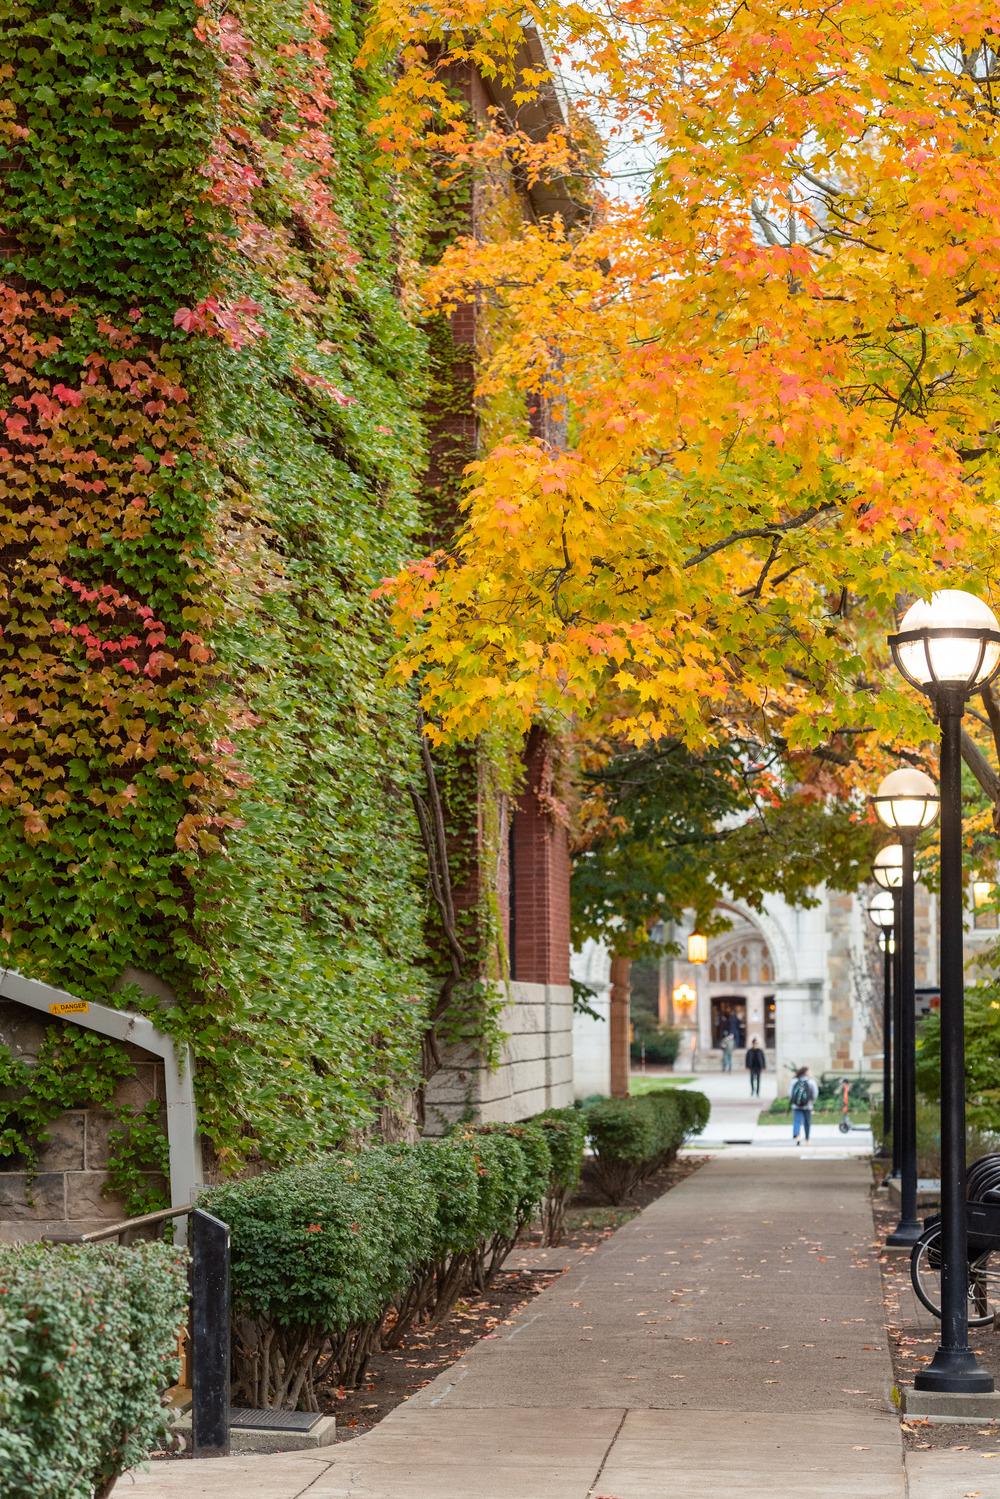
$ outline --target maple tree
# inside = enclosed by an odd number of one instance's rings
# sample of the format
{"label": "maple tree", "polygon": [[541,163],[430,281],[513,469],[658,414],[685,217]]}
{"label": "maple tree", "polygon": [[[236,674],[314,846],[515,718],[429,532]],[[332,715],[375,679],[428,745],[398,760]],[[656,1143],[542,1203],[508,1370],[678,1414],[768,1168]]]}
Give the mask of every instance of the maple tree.
{"label": "maple tree", "polygon": [[[995,167],[1000,64],[990,20],[973,0],[875,6],[868,0],[732,0],[618,0],[608,4],[530,0],[513,12],[476,0],[383,0],[374,7],[368,50],[398,49],[402,65],[377,126],[383,147],[411,166],[470,168],[503,157],[529,177],[593,173],[588,210],[577,223],[529,223],[490,243],[466,236],[420,284],[427,307],[446,312],[467,299],[502,308],[505,333],[483,366],[482,392],[518,387],[567,416],[570,441],[560,449],[513,425],[471,468],[456,545],[415,562],[387,584],[402,640],[398,671],[420,674],[425,709],[444,738],[503,728],[517,736],[537,716],[563,715],[638,744],[667,737],[700,747],[741,733],[809,750],[839,732],[856,735],[843,780],[856,783],[889,748],[926,738],[924,709],[885,669],[885,638],[900,599],[946,583],[990,594],[997,484],[1000,192]],[[523,64],[523,25],[545,37],[590,130],[553,131],[544,141],[498,115],[480,129],[449,95],[449,67],[463,58],[502,77],[527,102],[542,84],[541,70]],[[593,126],[605,140],[603,165],[594,168]]]}

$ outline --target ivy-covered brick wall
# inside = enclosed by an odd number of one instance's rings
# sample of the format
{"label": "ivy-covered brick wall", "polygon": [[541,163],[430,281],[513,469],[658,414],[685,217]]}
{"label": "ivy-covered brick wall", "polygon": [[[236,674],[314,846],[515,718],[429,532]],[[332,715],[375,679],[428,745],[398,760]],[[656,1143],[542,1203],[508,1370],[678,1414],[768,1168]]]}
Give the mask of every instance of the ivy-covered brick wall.
{"label": "ivy-covered brick wall", "polygon": [[[390,641],[372,586],[415,550],[423,345],[396,297],[397,266],[419,228],[423,204],[391,178],[365,127],[385,79],[355,66],[362,12],[347,0],[69,0],[51,9],[13,0],[0,31],[0,661],[0,962],[84,996],[145,1010],[195,1049],[202,1126],[222,1162],[296,1160],[404,1106],[416,1076],[426,997],[421,961],[424,873],[407,792],[417,751],[412,702],[383,679]],[[156,975],[172,1002],[119,983],[128,967]]]}

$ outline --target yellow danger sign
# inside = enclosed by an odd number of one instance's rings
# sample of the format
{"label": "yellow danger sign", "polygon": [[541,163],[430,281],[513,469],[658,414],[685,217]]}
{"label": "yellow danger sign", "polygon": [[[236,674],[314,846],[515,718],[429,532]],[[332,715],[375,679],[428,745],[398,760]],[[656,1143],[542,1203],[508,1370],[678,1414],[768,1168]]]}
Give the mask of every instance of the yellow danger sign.
{"label": "yellow danger sign", "polygon": [[79,1014],[86,1013],[89,1009],[89,1003],[85,1001],[72,1001],[52,1004],[48,1008],[50,1014],[57,1015]]}

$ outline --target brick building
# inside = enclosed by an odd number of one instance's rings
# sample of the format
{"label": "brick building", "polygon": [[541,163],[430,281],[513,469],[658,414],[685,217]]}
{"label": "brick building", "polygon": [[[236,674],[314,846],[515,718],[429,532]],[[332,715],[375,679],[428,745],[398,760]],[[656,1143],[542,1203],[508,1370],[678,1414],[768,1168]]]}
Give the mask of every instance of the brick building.
{"label": "brick building", "polygon": [[[525,743],[519,789],[511,799],[497,793],[488,776],[477,776],[475,751],[468,751],[467,776],[477,780],[474,832],[463,831],[475,848],[474,872],[466,878],[458,899],[468,907],[485,896],[493,900],[499,931],[499,954],[489,981],[499,986],[502,1003],[499,1025],[506,1035],[498,1065],[491,1066],[474,1044],[450,1047],[426,1090],[426,1128],[433,1133],[467,1113],[488,1120],[511,1120],[572,1101],[572,990],[570,980],[569,848],[567,830],[557,812],[551,786],[560,747],[537,727]],[[457,522],[456,500],[463,470],[491,438],[491,419],[475,398],[477,358],[490,333],[488,310],[468,302],[454,309],[445,329],[431,330],[437,369],[428,486],[433,545],[448,545]],[[557,214],[571,224],[581,210],[568,183],[547,181],[525,188],[508,172],[485,173],[471,188],[460,217],[459,231],[486,238],[493,213],[516,214],[533,221]],[[499,80],[486,80],[468,65],[452,70],[451,83],[476,118],[510,122],[536,139],[565,122],[565,108],[554,85],[544,86],[537,100],[519,104]],[[542,399],[525,408],[524,429],[553,443],[563,440]],[[528,29],[518,67],[544,68],[547,61],[539,37]]]}

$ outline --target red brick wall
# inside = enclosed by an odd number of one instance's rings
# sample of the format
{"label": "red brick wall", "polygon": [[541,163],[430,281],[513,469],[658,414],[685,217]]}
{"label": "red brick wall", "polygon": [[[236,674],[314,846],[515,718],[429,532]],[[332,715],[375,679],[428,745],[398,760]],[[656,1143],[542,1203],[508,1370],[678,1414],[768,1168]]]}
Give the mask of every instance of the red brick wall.
{"label": "red brick wall", "polygon": [[570,866],[567,832],[544,805],[548,743],[542,730],[534,729],[526,747],[526,787],[517,800],[513,821],[512,940],[511,953],[513,978],[518,981],[568,985],[570,981],[570,919],[569,896]]}
{"label": "red brick wall", "polygon": [[[569,896],[570,862],[566,829],[550,815],[538,791],[544,791],[547,764],[545,735],[535,729],[526,746],[526,789],[513,806],[510,842],[514,866],[511,874],[508,847],[500,849],[499,867],[483,870],[455,895],[460,907],[473,905],[483,879],[495,882],[502,920],[508,922],[511,974],[518,981],[568,985],[569,981],[570,937]],[[449,402],[433,401],[429,410],[429,463],[425,480],[429,545],[448,546],[460,518],[454,499],[463,469],[478,452],[479,431],[474,396],[478,313],[474,303],[456,306],[449,323],[456,356],[448,368]],[[486,118],[490,99],[480,76],[467,63],[448,69],[448,80],[480,121]],[[532,403],[531,430],[536,435],[560,440],[544,401]],[[473,189],[464,232],[476,234],[482,220],[482,195],[478,187]],[[451,816],[448,826],[460,844],[472,835],[472,829],[459,827]],[[468,775],[476,776],[471,752]]]}

